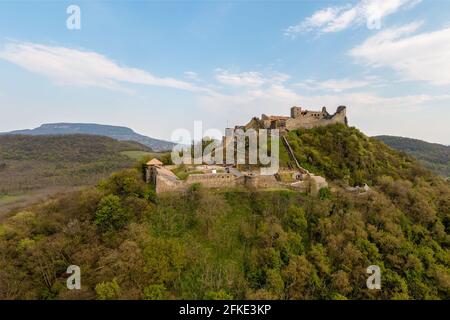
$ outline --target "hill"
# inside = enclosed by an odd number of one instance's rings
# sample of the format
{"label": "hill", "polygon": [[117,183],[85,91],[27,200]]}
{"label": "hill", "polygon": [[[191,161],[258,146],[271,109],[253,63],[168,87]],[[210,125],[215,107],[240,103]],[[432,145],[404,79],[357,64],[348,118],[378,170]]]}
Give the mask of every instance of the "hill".
{"label": "hill", "polygon": [[131,166],[135,161],[126,155],[126,152],[132,151],[141,152],[150,152],[149,148],[133,141],[117,141],[112,138],[86,135],[45,136],[4,135],[0,139],[0,211],[18,203],[25,203],[39,195],[47,195],[63,189],[95,184],[100,178],[105,177],[117,170]]}
{"label": "hill", "polygon": [[105,136],[121,141],[135,141],[146,146],[147,146],[155,151],[162,151],[171,150],[173,146],[173,143],[162,140],[152,138],[136,133],[131,129],[126,127],[94,124],[76,123],[54,123],[50,124],[44,124],[39,127],[34,129],[20,130],[4,133],[2,134],[39,135],[56,135],[79,134],[83,134]]}
{"label": "hill", "polygon": [[431,143],[415,139],[400,137],[382,135],[373,137],[382,141],[386,144],[395,149],[406,153],[416,158],[426,167],[445,177],[450,177],[450,146],[440,145],[442,144]]}
{"label": "hill", "polygon": [[[288,140],[302,165],[327,177],[331,187],[314,196],[288,190],[206,190],[195,184],[186,192],[156,196],[151,187],[143,182],[141,166],[115,173],[96,187],[61,196],[18,212],[0,224],[0,299],[311,299],[450,299],[450,184],[426,169],[410,157],[391,149],[380,141],[367,137],[355,128],[337,125],[326,127],[289,132]],[[82,277],[82,289],[69,291],[65,286],[67,265],[80,265]],[[372,264],[381,268],[381,290],[366,289],[367,269]],[[371,190],[360,194],[347,190],[348,184],[369,183]],[[289,160],[282,148],[282,159],[285,166]]]}

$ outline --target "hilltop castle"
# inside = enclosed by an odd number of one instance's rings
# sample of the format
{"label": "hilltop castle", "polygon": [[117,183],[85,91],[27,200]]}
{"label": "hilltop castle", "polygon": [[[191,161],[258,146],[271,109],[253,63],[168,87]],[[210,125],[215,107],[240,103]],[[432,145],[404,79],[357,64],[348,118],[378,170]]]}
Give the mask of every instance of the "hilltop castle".
{"label": "hilltop castle", "polygon": [[304,110],[300,107],[291,107],[291,116],[268,116],[263,114],[260,119],[256,117],[252,118],[245,126],[238,126],[234,128],[246,130],[251,129],[279,129],[282,134],[281,139],[292,162],[288,168],[280,168],[277,174],[263,175],[251,170],[243,171],[237,164],[229,165],[187,165],[182,167],[174,165],[164,165],[158,159],[153,159],[146,164],[146,181],[154,186],[157,193],[172,192],[177,192],[185,190],[194,184],[199,183],[208,188],[219,188],[242,187],[259,189],[270,188],[287,188],[317,195],[320,189],[329,186],[324,177],[315,175],[302,167],[296,158],[294,152],[284,134],[288,131],[302,128],[306,129],[340,123],[347,125],[346,107],[341,105],[333,115],[329,114],[324,106],[321,111]]}
{"label": "hilltop castle", "polygon": [[258,130],[259,129],[278,129],[282,132],[303,128],[308,129],[315,127],[339,123],[347,124],[346,110],[346,106],[339,106],[336,112],[332,115],[327,112],[326,107],[323,107],[321,111],[316,111],[304,110],[300,107],[295,106],[291,108],[291,116],[269,116],[262,114],[261,119],[257,117],[253,117],[250,122],[243,126],[236,126],[236,129],[240,128],[245,130],[252,129]]}
{"label": "hilltop castle", "polygon": [[313,174],[304,169],[300,170],[296,169],[281,168],[277,174],[273,175],[262,175],[254,171],[241,171],[234,166],[212,165],[199,165],[185,166],[182,173],[187,177],[181,180],[173,171],[180,167],[173,165],[165,165],[157,159],[153,159],[147,163],[145,176],[146,182],[152,184],[155,188],[156,193],[174,192],[178,192],[186,190],[193,184],[200,184],[205,188],[228,188],[243,187],[253,189],[282,188],[287,188],[307,193],[317,194],[320,189],[329,186],[324,178]]}

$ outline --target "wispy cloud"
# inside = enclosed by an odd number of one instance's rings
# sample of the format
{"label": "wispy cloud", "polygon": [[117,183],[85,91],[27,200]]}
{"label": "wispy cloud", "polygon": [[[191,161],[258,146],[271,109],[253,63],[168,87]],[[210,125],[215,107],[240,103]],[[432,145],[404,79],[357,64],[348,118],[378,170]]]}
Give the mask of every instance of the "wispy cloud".
{"label": "wispy cloud", "polygon": [[[330,112],[334,112],[335,108],[340,105],[347,105],[350,125],[356,125],[368,134],[389,134],[402,135],[440,142],[447,143],[446,137],[450,134],[450,127],[446,125],[447,109],[438,106],[444,106],[450,102],[450,94],[435,95],[419,93],[410,95],[387,96],[372,92],[366,88],[361,88],[361,91],[343,92],[311,92],[311,94],[301,94],[286,84],[273,84],[266,87],[244,87],[238,92],[233,92],[232,94],[216,93],[212,95],[197,95],[197,102],[205,114],[220,115],[226,118],[228,123],[241,124],[252,117],[261,113],[277,115],[288,115],[290,106],[300,106],[312,110],[320,110],[321,106],[326,106]],[[430,110],[430,106],[434,106],[435,110],[440,110],[442,116],[432,122],[428,113],[423,111]],[[425,129],[420,133],[416,130],[419,123]],[[427,123],[422,123],[422,116]],[[220,123],[216,124],[220,127]]]}
{"label": "wispy cloud", "polygon": [[193,71],[185,71],[184,74],[185,77],[191,80],[196,80],[194,81],[200,80],[198,73],[197,73]]}
{"label": "wispy cloud", "polygon": [[388,67],[394,69],[404,80],[422,80],[437,85],[450,85],[450,28],[441,29],[436,31],[412,35],[421,25],[421,22],[415,22],[410,24],[399,27],[384,30],[367,39],[361,44],[351,50],[349,54],[359,61],[373,67]]}
{"label": "wispy cloud", "polygon": [[123,90],[123,83],[166,87],[197,92],[207,91],[207,89],[202,88],[187,82],[168,77],[157,77],[144,70],[123,66],[104,56],[95,52],[80,50],[58,46],[52,46],[27,42],[8,42],[0,51],[0,58],[15,64],[31,72],[42,75],[47,77],[57,84],[64,85],[93,86],[116,90]]}
{"label": "wispy cloud", "polygon": [[411,8],[422,0],[362,0],[353,5],[335,6],[322,9],[295,25],[289,27],[284,31],[285,35],[294,37],[298,34],[313,31],[317,31],[320,33],[331,33],[344,30],[352,26],[365,24],[370,28],[376,29],[380,28],[383,19],[401,9]]}
{"label": "wispy cloud", "polygon": [[280,73],[276,73],[270,76],[263,76],[261,72],[251,71],[237,73],[222,69],[218,68],[216,71],[215,78],[219,83],[230,86],[243,87],[260,87],[264,85],[272,84],[277,83],[281,83],[289,79],[288,75]]}
{"label": "wispy cloud", "polygon": [[295,86],[309,90],[320,90],[338,92],[343,92],[343,91],[365,87],[373,83],[373,81],[368,79],[360,80],[353,80],[347,78],[343,79],[330,79],[323,81],[318,81],[310,79],[294,84]]}
{"label": "wispy cloud", "polygon": [[231,73],[226,70],[218,69],[215,77],[217,81],[223,84],[234,86],[244,86],[257,87],[262,85],[266,82],[262,77],[262,75],[258,72]]}
{"label": "wispy cloud", "polygon": [[[297,93],[295,90],[286,86],[281,84],[277,85],[272,85],[264,89],[252,89],[233,94],[227,94],[217,93],[213,95],[203,96],[199,96],[201,102],[209,111],[244,110],[250,110],[252,114],[258,114],[258,111],[269,111],[273,113],[288,111],[289,106],[298,105],[311,109],[318,109],[322,106],[327,106],[331,107],[341,105],[347,105],[351,107],[353,111],[357,109],[364,111],[374,110],[390,112],[395,109],[410,110],[411,107],[425,105],[426,103],[450,100],[450,95],[439,95],[419,94],[399,96],[387,97],[368,91],[354,92],[346,93],[314,94],[306,95]],[[280,111],[280,107],[285,109]]]}

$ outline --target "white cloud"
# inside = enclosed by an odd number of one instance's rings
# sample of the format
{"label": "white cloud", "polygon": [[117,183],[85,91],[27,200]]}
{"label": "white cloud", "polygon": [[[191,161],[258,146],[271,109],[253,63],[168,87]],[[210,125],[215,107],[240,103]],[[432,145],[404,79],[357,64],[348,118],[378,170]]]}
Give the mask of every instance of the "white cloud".
{"label": "white cloud", "polygon": [[168,77],[163,78],[155,76],[148,72],[140,69],[122,66],[102,55],[95,52],[79,50],[57,46],[51,46],[26,42],[8,42],[0,51],[0,58],[16,64],[25,69],[34,73],[46,76],[56,83],[62,85],[94,86],[110,89],[118,89],[123,90],[121,83],[140,84],[173,88],[197,92],[205,91],[205,89],[198,87],[187,82]]}
{"label": "white cloud", "polygon": [[422,1],[420,0],[361,0],[353,5],[339,6],[329,7],[315,12],[312,16],[308,17],[296,25],[288,27],[285,31],[285,35],[294,36],[299,33],[309,32],[315,29],[321,33],[329,33],[341,31],[355,25],[366,24],[369,29],[377,29],[381,27],[382,20],[386,17],[393,14],[401,9],[408,9]]}
{"label": "white cloud", "polygon": [[299,24],[288,27],[285,31],[285,35],[292,35],[303,32],[310,31],[316,28],[320,28],[327,25],[336,19],[338,15],[342,8],[338,7],[329,7],[324,9],[323,9],[316,12],[311,16],[307,18]]}
{"label": "white cloud", "polygon": [[[384,97],[369,91],[341,93],[306,95],[300,94],[285,85],[281,84],[272,84],[263,88],[246,88],[237,93],[231,94],[215,93],[207,96],[203,95],[199,96],[200,105],[203,105],[205,110],[215,112],[220,111],[225,112],[232,110],[247,113],[247,111],[254,115],[261,111],[276,114],[282,114],[287,112],[290,106],[297,105],[310,109],[320,109],[321,106],[329,106],[331,109],[340,105],[345,105],[350,106],[353,110],[370,111],[384,112],[388,113],[394,110],[406,112],[412,107],[423,106],[431,102],[450,101],[450,95],[437,95],[419,94],[402,96]],[[339,86],[344,86],[340,82]]]}
{"label": "white cloud", "polygon": [[412,35],[421,25],[421,23],[416,22],[400,27],[392,28],[382,31],[367,39],[361,44],[350,51],[350,55],[363,63],[373,67],[388,67],[394,69],[404,80],[420,80],[429,82],[436,85],[446,85],[450,84],[450,28],[443,29],[431,32]]}
{"label": "white cloud", "polygon": [[[253,116],[259,116],[263,113],[274,115],[289,115],[289,108],[294,105],[303,107],[310,110],[320,110],[322,106],[326,106],[329,112],[333,113],[338,105],[346,105],[350,125],[355,125],[368,135],[385,134],[402,135],[436,142],[447,143],[450,135],[450,128],[447,124],[449,112],[445,105],[450,102],[450,95],[439,95],[419,94],[399,96],[383,96],[369,91],[341,93],[302,95],[282,84],[275,84],[260,88],[245,88],[238,93],[230,94],[216,93],[212,95],[201,95],[197,97],[196,104],[201,107],[207,119],[217,119],[212,121],[214,127],[221,128],[225,125],[225,120],[228,125],[244,124]],[[429,110],[434,110],[442,116],[432,120]]]}
{"label": "white cloud", "polygon": [[230,86],[241,87],[260,87],[266,85],[277,83],[281,83],[286,81],[290,78],[288,75],[281,73],[276,73],[268,77],[264,76],[259,72],[251,71],[238,73],[234,73],[227,70],[222,69],[218,68],[220,69],[216,69],[215,79],[222,84]]}
{"label": "white cloud", "polygon": [[198,73],[197,73],[193,71],[185,71],[184,74],[186,78],[193,80],[199,80],[199,76]]}
{"label": "white cloud", "polygon": [[323,81],[318,81],[309,79],[299,83],[294,84],[295,86],[309,90],[324,90],[338,92],[365,87],[373,83],[367,79],[368,80],[352,80],[347,78],[345,79],[331,79]]}
{"label": "white cloud", "polygon": [[252,72],[232,73],[226,70],[218,69],[215,76],[216,80],[223,84],[234,86],[239,86],[258,87],[264,84],[265,80],[259,72]]}

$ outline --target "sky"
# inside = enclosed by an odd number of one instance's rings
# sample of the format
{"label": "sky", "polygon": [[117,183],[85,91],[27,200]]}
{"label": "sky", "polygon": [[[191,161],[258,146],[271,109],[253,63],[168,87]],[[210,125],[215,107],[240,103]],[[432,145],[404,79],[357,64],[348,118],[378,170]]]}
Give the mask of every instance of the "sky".
{"label": "sky", "polygon": [[[415,138],[450,145],[450,0],[272,1],[0,1],[0,132],[36,127],[44,123],[61,122],[96,123],[127,126],[144,135],[170,140],[173,131],[182,127],[193,131],[195,121],[202,121],[204,130],[215,128],[219,130],[248,122],[252,116],[269,115],[288,115],[291,106],[296,106],[319,111],[325,105],[331,114],[341,105],[346,105],[350,125],[358,128],[368,135],[388,134]],[[72,10],[71,5],[78,6],[80,14]]]}

